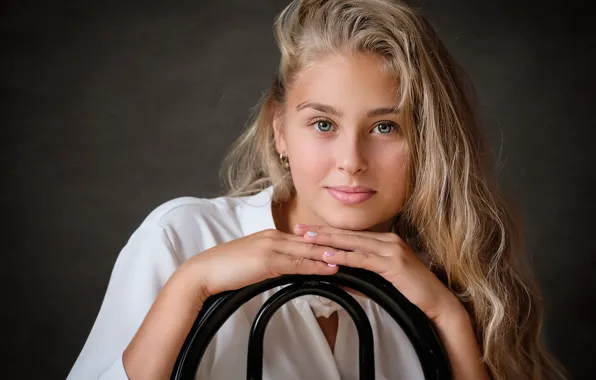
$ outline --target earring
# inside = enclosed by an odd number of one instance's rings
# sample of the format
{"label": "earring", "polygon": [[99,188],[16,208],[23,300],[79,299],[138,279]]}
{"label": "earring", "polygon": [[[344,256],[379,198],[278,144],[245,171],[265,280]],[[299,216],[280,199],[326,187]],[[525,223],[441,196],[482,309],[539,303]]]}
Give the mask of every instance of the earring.
{"label": "earring", "polygon": [[280,154],[279,156],[281,164],[286,168],[289,169],[290,166],[288,158]]}

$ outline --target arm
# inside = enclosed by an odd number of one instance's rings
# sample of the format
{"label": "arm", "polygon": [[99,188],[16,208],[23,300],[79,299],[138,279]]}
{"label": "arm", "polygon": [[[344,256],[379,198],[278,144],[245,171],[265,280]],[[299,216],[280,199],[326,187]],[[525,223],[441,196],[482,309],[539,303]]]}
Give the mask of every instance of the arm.
{"label": "arm", "polygon": [[[189,318],[189,308],[201,309],[195,294],[194,303],[188,302],[190,289],[179,290],[182,276],[174,275],[183,265],[179,266],[179,260],[163,228],[156,223],[149,221],[142,224],[132,235],[121,251],[114,266],[100,310],[83,348],[69,373],[68,380],[93,379],[127,380],[129,375],[136,377],[135,363],[137,358],[143,358],[145,354],[140,350],[140,343],[156,342],[158,337],[144,333],[148,326],[140,327],[147,313],[151,310],[151,325],[158,319]],[[173,338],[166,351],[170,352],[178,343],[177,338]],[[130,350],[125,370],[123,362],[123,351]],[[156,357],[165,343],[161,341],[153,353]],[[177,311],[166,314],[163,310],[171,307]],[[134,349],[127,348],[134,336]],[[184,326],[179,326],[180,331],[176,331],[175,336],[182,333]],[[153,359],[145,362],[153,364]],[[153,306],[158,297],[159,301]]]}
{"label": "arm", "polygon": [[455,380],[491,380],[487,367],[481,362],[481,351],[476,338],[471,322],[470,318],[466,311],[461,307],[447,313],[435,323],[442,343],[446,350],[452,369],[452,375]]}
{"label": "arm", "polygon": [[[295,233],[303,235],[305,240],[314,244],[334,247],[341,250],[330,256],[322,256],[324,261],[331,264],[361,268],[378,273],[391,283],[411,302],[419,308],[434,323],[438,330],[439,337],[445,348],[450,362],[454,380],[490,380],[489,371],[481,361],[481,354],[469,316],[459,300],[417,256],[398,235],[391,233],[343,230],[325,226],[307,225],[296,225]],[[314,235],[305,233],[314,230]]]}
{"label": "arm", "polygon": [[203,291],[193,284],[197,284],[197,276],[188,265],[183,264],[177,272],[170,278],[152,306],[137,332],[123,354],[123,365],[129,379],[161,379],[170,378],[175,361],[204,301]]}
{"label": "arm", "polygon": [[[325,250],[334,249],[323,245],[314,250],[312,245],[276,230],[266,230],[216,245],[210,248],[194,246],[193,250],[201,253],[183,261],[180,253],[176,253],[164,229],[150,217],[133,235],[117,259],[100,312],[84,347],[69,375],[68,380],[88,379],[113,380],[169,378],[179,351],[206,298],[210,295],[243,287],[282,274],[330,275],[337,272],[337,267],[333,268],[319,260]],[[201,369],[209,374],[210,367],[202,364]],[[197,231],[186,231],[190,234]]]}

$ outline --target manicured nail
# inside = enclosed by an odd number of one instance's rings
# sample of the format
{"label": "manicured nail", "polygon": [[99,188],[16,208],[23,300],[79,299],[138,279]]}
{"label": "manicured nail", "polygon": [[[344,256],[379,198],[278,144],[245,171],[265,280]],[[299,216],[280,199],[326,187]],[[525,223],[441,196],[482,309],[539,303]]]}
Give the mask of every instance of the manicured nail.
{"label": "manicured nail", "polygon": [[328,264],[329,267],[335,267],[338,265],[336,264]]}
{"label": "manicured nail", "polygon": [[312,237],[313,236],[317,236],[317,233],[313,231],[307,231],[307,235]]}
{"label": "manicured nail", "polygon": [[324,254],[326,256],[333,256],[334,254],[334,252],[329,251],[325,251]]}

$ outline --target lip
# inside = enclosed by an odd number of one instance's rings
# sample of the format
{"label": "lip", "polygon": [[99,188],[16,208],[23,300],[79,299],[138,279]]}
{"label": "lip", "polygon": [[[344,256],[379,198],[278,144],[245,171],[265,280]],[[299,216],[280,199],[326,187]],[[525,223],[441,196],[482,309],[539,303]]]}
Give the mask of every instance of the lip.
{"label": "lip", "polygon": [[374,190],[369,188],[357,186],[356,187],[342,186],[339,186],[335,187],[329,187],[327,188],[331,189],[348,193],[358,193],[375,192]]}
{"label": "lip", "polygon": [[346,205],[353,205],[362,203],[371,198],[371,197],[377,192],[369,188],[361,187],[326,187],[331,196],[339,202]]}

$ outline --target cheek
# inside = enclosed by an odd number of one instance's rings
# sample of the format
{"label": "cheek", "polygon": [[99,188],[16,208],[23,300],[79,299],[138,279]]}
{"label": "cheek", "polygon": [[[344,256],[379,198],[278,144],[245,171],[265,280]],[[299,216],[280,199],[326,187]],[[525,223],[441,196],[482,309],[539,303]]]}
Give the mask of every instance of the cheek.
{"label": "cheek", "polygon": [[402,147],[396,148],[398,149],[377,150],[375,160],[377,171],[377,179],[380,185],[386,189],[393,189],[393,192],[399,193],[403,193],[405,188],[407,178],[406,175],[408,160],[408,153],[406,149]]}
{"label": "cheek", "polygon": [[400,172],[405,171],[408,157],[408,151],[403,142],[399,144],[388,144],[385,146],[376,145],[371,151],[374,157],[375,166],[383,171],[391,170],[394,172]]}
{"label": "cheek", "polygon": [[322,179],[326,174],[329,169],[329,165],[332,157],[331,152],[326,148],[322,142],[307,135],[293,136],[292,143],[288,145],[288,153],[293,160],[290,162],[293,179],[295,183],[302,182],[302,179],[308,179],[312,182],[313,180]]}

